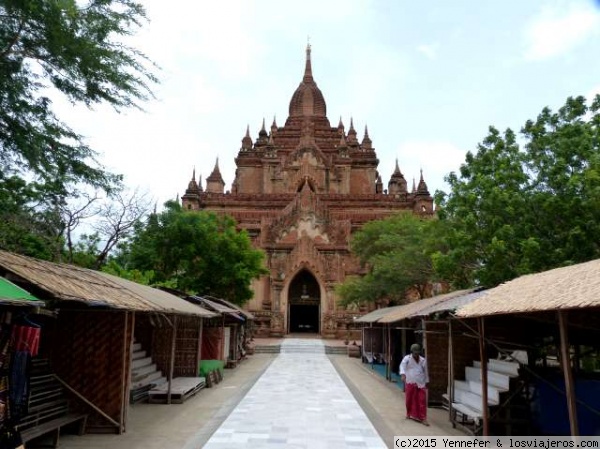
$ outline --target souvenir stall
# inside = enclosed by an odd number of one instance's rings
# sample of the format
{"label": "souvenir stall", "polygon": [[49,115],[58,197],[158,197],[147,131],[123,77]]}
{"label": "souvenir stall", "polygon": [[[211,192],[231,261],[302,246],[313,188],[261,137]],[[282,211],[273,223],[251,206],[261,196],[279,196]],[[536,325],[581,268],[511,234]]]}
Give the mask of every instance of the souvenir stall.
{"label": "souvenir stall", "polygon": [[0,448],[20,448],[23,442],[19,428],[22,421],[28,414],[30,391],[31,359],[38,354],[40,341],[41,327],[33,318],[44,303],[29,293],[3,277],[0,277]]}

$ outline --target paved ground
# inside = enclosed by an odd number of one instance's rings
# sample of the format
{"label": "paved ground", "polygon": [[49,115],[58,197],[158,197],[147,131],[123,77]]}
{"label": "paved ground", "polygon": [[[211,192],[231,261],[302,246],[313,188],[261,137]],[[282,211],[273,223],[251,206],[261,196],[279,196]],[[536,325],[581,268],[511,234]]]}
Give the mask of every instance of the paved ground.
{"label": "paved ground", "polygon": [[250,448],[263,449],[298,449],[357,448],[384,449],[386,446],[367,417],[342,380],[325,354],[325,348],[322,340],[285,339],[280,347],[282,352],[205,445],[206,449]]}
{"label": "paved ground", "polygon": [[[72,449],[160,449],[178,449],[255,447],[276,448],[305,447],[392,447],[393,435],[462,435],[459,431],[451,428],[446,410],[429,409],[430,428],[404,418],[404,396],[400,389],[373,372],[359,360],[340,355],[328,356],[313,353],[317,340],[304,340],[296,345],[291,339],[284,339],[285,345],[298,352],[298,345],[305,345],[310,352],[253,355],[233,370],[225,370],[225,380],[213,388],[203,390],[183,404],[164,405],[156,404],[138,404],[130,408],[127,433],[120,435],[86,435],[82,437],[67,435],[61,437],[61,448]],[[321,439],[311,439],[311,435],[319,434]],[[385,444],[379,441],[373,428]]]}

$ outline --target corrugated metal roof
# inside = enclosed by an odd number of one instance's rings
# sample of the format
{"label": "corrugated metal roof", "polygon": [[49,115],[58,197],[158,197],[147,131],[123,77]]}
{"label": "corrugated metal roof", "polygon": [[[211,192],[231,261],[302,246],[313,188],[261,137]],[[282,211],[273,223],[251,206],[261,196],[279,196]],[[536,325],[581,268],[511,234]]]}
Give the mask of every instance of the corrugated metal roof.
{"label": "corrugated metal roof", "polygon": [[428,316],[434,313],[441,312],[453,312],[461,307],[474,301],[484,295],[487,291],[474,291],[474,292],[467,294],[463,296],[459,296],[451,298],[440,303],[436,303],[421,310],[411,316]]}
{"label": "corrugated metal roof", "polygon": [[404,306],[400,305],[401,306],[396,306],[388,307],[377,309],[362,316],[356,319],[355,322],[371,323],[375,322],[379,319],[387,314]]}
{"label": "corrugated metal roof", "polygon": [[158,289],[105,273],[100,272],[98,274],[118,284],[162,309],[164,313],[169,313],[193,315],[199,316],[205,318],[210,318],[219,315],[198,305],[192,304],[177,296],[162,290]]}
{"label": "corrugated metal roof", "polygon": [[220,314],[226,314],[234,317],[242,321],[246,321],[245,320],[244,316],[239,313],[237,309],[220,304],[219,302],[213,301],[202,296],[190,296],[188,298],[199,303],[204,306]]}
{"label": "corrugated metal roof", "polygon": [[524,313],[563,309],[575,309],[600,307],[600,258],[592,261],[575,265],[555,269],[539,273],[522,276],[487,291],[485,295],[457,310],[456,316],[471,317],[504,314]]}
{"label": "corrugated metal roof", "polygon": [[204,296],[204,298],[206,298],[214,302],[218,302],[224,305],[234,309],[236,310],[248,320],[254,320],[255,318],[253,314],[237,305],[226,300],[221,298],[217,298],[212,296]]}
{"label": "corrugated metal roof", "polygon": [[392,311],[378,320],[379,323],[391,323],[415,316],[421,316],[422,311],[442,303],[451,299],[469,294],[473,292],[473,289],[468,289],[466,290],[460,290],[412,302],[402,306],[397,310]]}
{"label": "corrugated metal roof", "polygon": [[102,306],[134,311],[150,311],[163,312],[161,308],[139,296],[95,271],[65,264],[59,264],[32,258],[3,251],[0,251],[0,266],[48,292],[56,299],[82,302],[89,305]]}

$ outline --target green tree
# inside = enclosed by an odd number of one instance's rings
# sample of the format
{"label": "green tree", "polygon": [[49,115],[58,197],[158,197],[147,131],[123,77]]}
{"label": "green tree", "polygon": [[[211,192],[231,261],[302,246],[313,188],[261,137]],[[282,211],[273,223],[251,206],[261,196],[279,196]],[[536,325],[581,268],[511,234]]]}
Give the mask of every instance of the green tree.
{"label": "green tree", "polygon": [[138,225],[133,238],[121,251],[116,260],[126,270],[137,270],[143,273],[153,272],[152,284],[168,285],[186,292],[210,295],[226,299],[241,305],[252,297],[250,286],[252,280],[267,272],[263,265],[264,254],[258,250],[254,249],[246,232],[237,230],[234,220],[229,217],[202,211],[184,211],[177,202],[167,202],[165,211],[158,214],[152,214],[146,223]]}
{"label": "green tree", "polygon": [[122,42],[146,19],[142,5],[130,0],[90,0],[85,3],[73,0],[0,0],[0,170],[5,177],[26,172],[34,174],[42,182],[53,183],[58,193],[67,194],[69,184],[82,182],[108,190],[121,179],[106,172],[95,160],[96,153],[83,142],[83,138],[57,117],[52,110],[51,92],[60,92],[73,103],[80,103],[90,106],[101,103],[112,105],[117,111],[130,107],[139,107],[140,102],[152,97],[150,86],[157,80],[150,70],[151,64],[144,54]]}
{"label": "green tree", "polygon": [[46,193],[42,186],[35,183],[28,183],[17,176],[4,177],[0,171],[0,249],[18,253],[46,260],[53,260],[56,254],[56,231],[45,204]]}
{"label": "green tree", "polygon": [[385,299],[390,303],[404,303],[407,290],[413,288],[424,298],[427,285],[433,280],[434,271],[431,257],[433,253],[444,248],[444,240],[440,237],[443,230],[438,220],[422,219],[410,213],[403,213],[381,220],[369,222],[356,232],[351,242],[351,250],[368,272],[363,277],[350,277],[336,289],[342,305],[369,302]]}
{"label": "green tree", "polygon": [[437,273],[457,286],[479,285],[492,287],[523,274],[542,271],[564,265],[586,261],[600,256],[600,95],[588,107],[583,97],[571,98],[555,113],[546,107],[536,119],[527,121],[522,130],[524,144],[522,148],[517,144],[515,134],[509,129],[502,134],[490,127],[490,133],[479,146],[476,154],[468,153],[459,173],[450,173],[446,179],[450,186],[450,194],[438,192],[435,197],[440,206],[439,217],[448,225],[447,245],[449,249],[434,255],[434,265]]}
{"label": "green tree", "polygon": [[452,193],[447,197],[437,193],[437,200],[441,207],[438,213],[441,220],[450,220],[451,225],[447,237],[448,251],[436,253],[434,259],[438,275],[453,282],[456,287],[467,287],[478,283],[490,287],[518,275],[520,246],[529,233],[523,221],[531,214],[524,194],[528,187],[528,178],[524,169],[524,154],[520,151],[515,135],[510,129],[502,134],[494,128],[490,128],[489,134],[479,146],[476,154],[467,153],[465,164],[461,165],[459,177],[453,172],[446,178]]}

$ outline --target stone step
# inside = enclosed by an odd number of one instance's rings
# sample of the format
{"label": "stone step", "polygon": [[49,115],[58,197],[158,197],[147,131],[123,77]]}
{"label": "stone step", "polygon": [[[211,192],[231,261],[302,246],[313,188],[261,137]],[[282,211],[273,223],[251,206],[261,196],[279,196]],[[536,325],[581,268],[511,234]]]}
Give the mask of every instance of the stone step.
{"label": "stone step", "polygon": [[132,346],[132,350],[133,352],[138,351],[142,349],[142,347],[141,343],[134,343]]}
{"label": "stone step", "polygon": [[146,357],[144,358],[134,359],[132,362],[132,370],[136,371],[137,370],[148,365],[152,365],[152,358],[150,357]]}
{"label": "stone step", "polygon": [[326,346],[325,349],[325,353],[328,354],[336,354],[347,355],[348,353],[348,346]]}
{"label": "stone step", "polygon": [[154,385],[158,385],[164,383],[167,378],[162,376],[162,372],[157,371],[152,373],[151,373],[144,377],[134,381],[132,379],[131,388],[134,389],[139,388],[150,384]]}
{"label": "stone step", "polygon": [[152,363],[139,368],[133,369],[132,372],[132,378],[139,378],[151,373],[157,370],[157,365]]}
{"label": "stone step", "polygon": [[254,347],[254,352],[257,353],[280,353],[280,349],[281,349],[280,345],[259,345]]}
{"label": "stone step", "polygon": [[147,353],[143,350],[139,350],[132,353],[132,360],[136,360],[141,358],[145,358]]}

